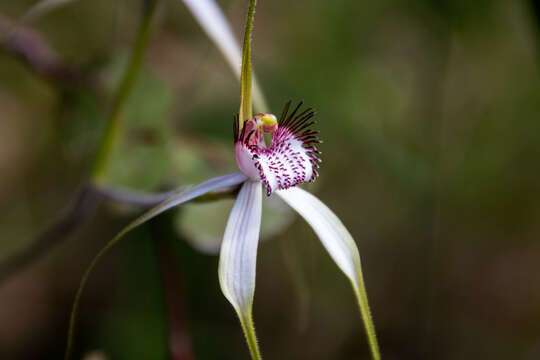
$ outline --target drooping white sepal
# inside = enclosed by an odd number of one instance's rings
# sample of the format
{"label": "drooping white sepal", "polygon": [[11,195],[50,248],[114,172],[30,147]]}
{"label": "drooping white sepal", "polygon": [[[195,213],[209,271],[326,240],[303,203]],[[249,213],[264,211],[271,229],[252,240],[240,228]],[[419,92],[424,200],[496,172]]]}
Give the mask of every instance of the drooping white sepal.
{"label": "drooping white sepal", "polygon": [[256,259],[261,220],[262,204],[262,190],[260,182],[248,180],[244,183],[232,208],[226,228],[220,252],[219,269],[219,279],[221,288],[225,296],[233,306],[241,318],[251,313],[255,284]]}
{"label": "drooping white sepal", "polygon": [[296,187],[287,190],[277,191],[277,194],[309,223],[330,255],[338,266],[352,282],[356,282],[361,265],[359,253],[355,242],[350,234],[343,224],[339,219],[327,206],[314,196],[305,190]]}
{"label": "drooping white sepal", "polygon": [[219,280],[222,291],[237,313],[253,359],[261,358],[256,338],[254,325],[252,317],[252,307],[255,288],[256,262],[262,211],[262,188],[260,182],[248,180],[244,184],[241,189],[231,211],[226,228],[221,248],[219,264]]}
{"label": "drooping white sepal", "polygon": [[225,175],[210,179],[192,187],[185,189],[183,189],[171,194],[169,198],[142,215],[131,224],[132,228],[145,222],[169,209],[185,203],[209,192],[240,184],[247,179],[245,175],[241,173],[233,173],[231,174]]}
{"label": "drooping white sepal", "polygon": [[174,192],[168,199],[162,202],[140,216],[125,227],[112,239],[106,244],[94,258],[86,270],[83,276],[79,287],[76,294],[70,318],[68,337],[68,342],[66,348],[66,359],[70,357],[73,341],[73,336],[78,313],[79,303],[87,282],[94,269],[105,254],[129,232],[135,228],[167,210],[196,198],[209,192],[223,188],[240,184],[246,180],[246,176],[241,173],[233,173],[208,180],[191,188]]}
{"label": "drooping white sepal", "polygon": [[311,226],[332,258],[338,266],[349,279],[352,285],[357,299],[372,353],[374,359],[380,359],[380,355],[374,327],[370,311],[362,273],[360,257],[358,249],[354,240],[349,232],[335,214],[323,203],[317,198],[308,192],[297,187],[278,191],[276,192],[282,199],[302,216]]}
{"label": "drooping white sepal", "polygon": [[[242,56],[240,46],[234,35],[230,25],[219,5],[213,0],[183,0],[183,1],[203,29],[221,52],[236,76],[240,79]],[[255,74],[252,74],[253,100],[255,108],[261,111],[267,111],[267,106],[261,89],[257,82]]]}

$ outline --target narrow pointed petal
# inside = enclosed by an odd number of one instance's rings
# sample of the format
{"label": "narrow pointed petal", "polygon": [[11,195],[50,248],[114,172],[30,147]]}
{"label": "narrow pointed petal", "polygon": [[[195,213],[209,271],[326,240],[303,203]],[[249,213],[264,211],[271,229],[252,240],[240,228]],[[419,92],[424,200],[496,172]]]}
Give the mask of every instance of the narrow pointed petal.
{"label": "narrow pointed petal", "polygon": [[[221,10],[214,0],[182,0],[188,8],[204,30],[221,52],[236,76],[240,81],[242,57],[240,46],[234,35],[228,22]],[[254,73],[252,76],[253,94],[252,95],[255,108],[262,112],[267,112],[268,110],[264,96],[258,84]]]}
{"label": "narrow pointed petal", "polygon": [[67,343],[65,355],[65,360],[70,358],[73,342],[74,330],[78,312],[78,308],[81,296],[89,277],[100,260],[108,251],[112,247],[131,230],[169,209],[189,201],[206,193],[225,187],[237,185],[245,181],[246,177],[240,173],[235,173],[226,175],[208,180],[187,190],[182,190],[173,195],[167,200],[161,203],[143,214],[125,227],[111,240],[106,244],[94,258],[85,272],[83,276],[75,297],[70,318]]}
{"label": "narrow pointed petal", "polygon": [[262,202],[262,188],[260,182],[251,181],[247,180],[242,187],[230,214],[221,248],[219,267],[219,279],[222,291],[225,296],[237,312],[253,359],[260,359],[260,354],[256,340],[252,316],[252,306],[255,287],[256,259],[261,220]]}
{"label": "narrow pointed petal", "polygon": [[369,308],[361,267],[360,257],[356,244],[351,235],[339,219],[327,206],[314,196],[308,192],[299,188],[291,188],[287,190],[281,190],[276,192],[279,196],[302,216],[311,226],[334,261],[350,280],[357,298],[368,339],[369,345],[372,353],[373,359],[380,359],[380,355],[373,323]]}

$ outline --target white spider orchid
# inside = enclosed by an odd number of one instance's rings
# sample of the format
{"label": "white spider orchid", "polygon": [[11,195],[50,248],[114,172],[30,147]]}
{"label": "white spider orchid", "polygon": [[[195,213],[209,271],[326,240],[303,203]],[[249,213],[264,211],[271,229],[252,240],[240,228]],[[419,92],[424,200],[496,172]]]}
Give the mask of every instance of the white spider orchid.
{"label": "white spider orchid", "polygon": [[[319,158],[320,153],[315,147],[320,142],[317,131],[312,130],[314,111],[310,108],[301,111],[302,101],[290,112],[290,100],[286,105],[279,120],[272,114],[267,113],[251,114],[251,91],[252,81],[250,51],[251,32],[256,0],[251,0],[246,27],[242,57],[241,78],[241,102],[239,115],[234,117],[233,128],[235,153],[239,172],[211,179],[189,189],[178,192],[135,220],[125,228],[101,250],[90,265],[83,278],[75,300],[71,318],[67,352],[71,349],[74,325],[80,297],[89,275],[104,253],[129,231],[161,213],[210,192],[233,186],[241,185],[226,226],[221,247],[218,273],[221,290],[237,313],[253,359],[261,359],[252,318],[252,309],[255,286],[257,249],[259,241],[263,195],[262,190],[264,186],[267,197],[276,194],[304,218],[313,229],[334,261],[350,281],[357,299],[367,335],[369,345],[373,359],[381,359],[368,304],[358,249],[351,235],[336,215],[316,197],[296,185],[312,181],[318,176]],[[240,54],[235,49],[236,45],[226,21],[216,4],[211,0],[183,0],[212,39],[226,48],[223,52],[231,65]],[[255,99],[259,106],[265,103],[256,86]],[[266,131],[272,133],[271,145],[267,146],[263,135]]]}

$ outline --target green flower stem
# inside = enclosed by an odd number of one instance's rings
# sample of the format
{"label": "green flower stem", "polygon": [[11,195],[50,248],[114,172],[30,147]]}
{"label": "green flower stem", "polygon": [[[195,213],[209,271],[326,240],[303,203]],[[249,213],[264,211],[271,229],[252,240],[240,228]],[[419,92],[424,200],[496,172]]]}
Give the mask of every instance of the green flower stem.
{"label": "green flower stem", "polygon": [[133,229],[144,223],[151,218],[155,216],[155,213],[160,211],[160,208],[167,202],[164,202],[140,216],[129,224],[123,229],[99,251],[99,253],[95,256],[86,270],[82,278],[78,289],[75,298],[70,316],[69,326],[67,338],[67,343],[64,358],[64,360],[69,360],[71,356],[73,345],[75,331],[75,327],[78,316],[80,300],[90,276],[96,266],[107,252],[115,245],[129,232]]}
{"label": "green flower stem", "polygon": [[92,261],[90,265],[83,276],[75,297],[74,303],[70,317],[68,333],[67,342],[66,348],[64,356],[64,360],[70,360],[72,352],[75,328],[76,321],[78,316],[79,306],[80,301],[82,294],[90,275],[97,264],[100,260],[108,251],[112,247],[116,244],[121,237],[131,229],[131,227],[129,227],[118,235],[105,246]]}
{"label": "green flower stem", "polygon": [[145,0],[143,18],[138,30],[136,41],[131,56],[129,60],[129,64],[116,91],[108,116],[106,128],[97,152],[94,162],[91,176],[91,180],[95,183],[103,183],[106,177],[107,170],[110,159],[110,155],[117,140],[120,131],[123,108],[129,96],[138,76],[149,41],[153,19],[157,5],[158,0]]}
{"label": "green flower stem", "polygon": [[367,294],[363,277],[361,270],[357,271],[358,275],[356,283],[352,283],[354,291],[356,296],[368,341],[373,360],[380,360],[381,356],[379,350],[378,342],[376,336],[374,325],[369,306],[368,301]]}
{"label": "green flower stem", "polygon": [[[251,54],[251,45],[253,22],[256,4],[256,0],[251,0],[250,4],[245,28],[242,55],[241,79],[241,98],[239,114],[239,128],[242,128],[245,120],[252,118],[252,101],[251,97],[252,79]],[[246,339],[252,360],[262,360],[257,342],[251,310],[244,316],[241,311],[238,312],[240,323]],[[262,94],[257,87],[257,98],[262,99]],[[263,100],[261,106],[266,107],[264,100]]]}
{"label": "green flower stem", "polygon": [[253,22],[256,4],[256,0],[251,0],[250,3],[245,29],[242,54],[241,79],[241,98],[239,116],[239,128],[241,129],[245,120],[252,118],[252,103],[251,94],[252,80],[251,57],[251,45]]}
{"label": "green flower stem", "polygon": [[258,345],[256,337],[254,325],[251,312],[247,316],[243,316],[239,313],[240,322],[248,345],[252,360],[261,360],[262,358]]}
{"label": "green flower stem", "polygon": [[159,204],[155,207],[147,212],[141,215],[129,224],[123,229],[99,251],[99,253],[95,256],[86,270],[82,278],[78,289],[76,293],[70,317],[67,339],[67,343],[64,358],[64,360],[69,360],[71,356],[73,345],[75,331],[75,327],[78,316],[80,300],[89,278],[97,264],[98,264],[104,255],[128,233],[133,229],[144,223],[151,218],[155,216],[166,203],[171,201],[174,197],[166,201]]}

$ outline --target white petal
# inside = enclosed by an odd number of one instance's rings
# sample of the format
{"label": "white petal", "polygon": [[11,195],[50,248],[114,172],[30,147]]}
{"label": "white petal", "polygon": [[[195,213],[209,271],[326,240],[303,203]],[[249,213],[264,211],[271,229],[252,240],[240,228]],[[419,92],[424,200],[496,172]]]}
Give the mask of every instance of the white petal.
{"label": "white petal", "polygon": [[219,279],[222,290],[225,296],[234,307],[242,322],[250,318],[255,287],[256,259],[260,228],[262,205],[262,188],[260,182],[251,181],[247,180],[242,187],[230,214],[221,248],[219,267]]}
{"label": "white petal", "polygon": [[155,207],[142,215],[131,224],[133,226],[128,226],[130,229],[141,224],[146,221],[169,209],[196,198],[209,192],[226,187],[238,185],[248,179],[241,173],[234,173],[211,179],[190,188],[181,190],[176,193],[171,195],[169,199],[159,204]]}
{"label": "white petal", "polygon": [[[192,13],[203,29],[221,52],[238,79],[240,79],[241,65],[242,59],[240,46],[238,42],[235,38],[227,20],[219,7],[214,0],[182,0]],[[268,111],[264,97],[253,73],[252,77],[253,91],[253,101],[255,106],[260,112],[264,112]]]}
{"label": "white petal", "polygon": [[314,196],[308,192],[296,187],[285,190],[281,190],[276,192],[279,196],[301,215],[312,227],[331,256],[338,266],[346,275],[351,281],[356,282],[361,263],[358,250],[356,244],[348,231],[339,219],[327,206]]}
{"label": "white petal", "polygon": [[334,261],[350,280],[354,290],[357,299],[364,324],[373,359],[380,359],[380,355],[374,327],[369,308],[361,267],[360,257],[356,244],[351,235],[336,215],[323,203],[313,195],[299,188],[295,187],[290,189],[277,191],[278,195],[302,216],[311,226]]}
{"label": "white petal", "polygon": [[239,318],[253,360],[261,359],[256,337],[252,316],[252,307],[255,288],[256,260],[261,220],[262,204],[262,187],[260,182],[247,180],[244,184],[230,213],[221,248],[219,267],[219,280],[222,292],[235,309]]}
{"label": "white petal", "polygon": [[241,53],[239,45],[234,36],[227,20],[218,5],[212,0],[183,0],[185,4],[199,23],[203,29],[223,54],[234,72],[239,77],[240,75],[241,57]]}
{"label": "white petal", "polygon": [[79,302],[83,291],[89,278],[95,267],[103,256],[130,231],[154,217],[171,208],[186,202],[211,191],[225,187],[237,185],[245,181],[246,177],[240,173],[231,174],[211,179],[206,181],[187,190],[182,190],[173,195],[167,200],[154,207],[140,216],[125,227],[111,240],[106,244],[94,258],[85,272],[83,276],[79,287],[77,291],[70,318],[70,322],[68,336],[68,344],[66,348],[66,358],[69,358],[72,346],[74,329],[78,313]]}

